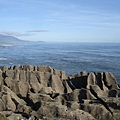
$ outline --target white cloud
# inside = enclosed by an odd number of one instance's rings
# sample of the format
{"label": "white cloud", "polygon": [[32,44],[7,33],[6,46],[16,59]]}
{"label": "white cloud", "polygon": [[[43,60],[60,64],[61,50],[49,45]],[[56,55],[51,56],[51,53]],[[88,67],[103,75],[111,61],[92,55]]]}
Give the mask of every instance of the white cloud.
{"label": "white cloud", "polygon": [[24,33],[11,31],[0,31],[0,34],[11,36],[21,37],[22,36],[30,36],[35,34],[28,33]]}
{"label": "white cloud", "polygon": [[37,32],[35,33],[42,32],[49,32],[46,30],[31,30],[26,32],[35,32],[33,33]]}
{"label": "white cloud", "polygon": [[26,36],[37,35],[32,33],[46,32],[49,32],[46,30],[30,30],[26,32],[21,33],[23,32],[8,31],[0,31],[0,34],[11,36],[22,37]]}

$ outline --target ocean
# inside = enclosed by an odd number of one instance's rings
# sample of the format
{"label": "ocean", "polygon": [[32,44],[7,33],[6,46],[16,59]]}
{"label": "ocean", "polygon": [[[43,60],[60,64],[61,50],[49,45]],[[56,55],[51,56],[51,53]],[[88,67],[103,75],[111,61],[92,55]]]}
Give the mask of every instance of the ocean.
{"label": "ocean", "polygon": [[25,65],[39,65],[39,66],[43,65],[50,66],[53,68],[61,70],[66,71],[67,76],[78,73],[82,71],[91,72],[112,72],[115,76],[117,78],[117,82],[120,83],[120,43],[73,43],[57,43],[50,42],[52,43],[46,42],[29,42],[27,43],[23,43],[19,44],[9,45],[4,44],[0,45],[0,66],[6,66]]}

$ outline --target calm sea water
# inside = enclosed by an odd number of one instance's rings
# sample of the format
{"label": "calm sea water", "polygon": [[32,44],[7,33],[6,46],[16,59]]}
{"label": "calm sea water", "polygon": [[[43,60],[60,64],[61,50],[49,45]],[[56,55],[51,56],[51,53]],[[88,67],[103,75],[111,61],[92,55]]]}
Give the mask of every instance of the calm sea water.
{"label": "calm sea water", "polygon": [[4,66],[21,65],[31,64],[32,65],[45,65],[50,66],[53,68],[62,70],[66,71],[67,76],[68,75],[76,73],[83,71],[92,72],[92,71],[99,72],[105,71],[112,72],[116,77],[119,83],[120,83],[120,43],[53,43],[35,42],[30,42],[30,43],[15,45],[0,45],[0,66]]}

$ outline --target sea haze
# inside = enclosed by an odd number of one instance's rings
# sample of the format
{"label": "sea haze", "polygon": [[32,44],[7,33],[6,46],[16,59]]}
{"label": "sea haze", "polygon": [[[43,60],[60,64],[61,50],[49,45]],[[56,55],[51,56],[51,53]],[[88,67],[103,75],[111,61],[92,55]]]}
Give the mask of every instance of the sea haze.
{"label": "sea haze", "polygon": [[62,70],[66,71],[67,76],[68,75],[76,73],[83,71],[92,72],[101,72],[105,71],[112,72],[116,77],[119,83],[120,83],[120,43],[56,43],[36,42],[32,42],[24,43],[24,42],[20,44],[9,45],[1,44],[0,47],[0,66],[4,66],[23,65],[29,64],[34,65],[45,65],[50,66],[53,68]]}

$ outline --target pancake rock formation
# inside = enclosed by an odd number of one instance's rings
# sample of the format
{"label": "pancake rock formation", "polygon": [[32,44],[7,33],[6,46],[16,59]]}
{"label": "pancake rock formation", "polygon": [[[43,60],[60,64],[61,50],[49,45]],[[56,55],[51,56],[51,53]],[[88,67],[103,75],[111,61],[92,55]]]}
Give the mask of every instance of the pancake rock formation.
{"label": "pancake rock formation", "polygon": [[57,70],[52,68],[48,66],[38,66],[27,65],[23,66],[10,66],[12,67],[2,66],[0,68],[0,120],[57,120],[120,120],[120,89],[113,74],[109,72],[93,72],[87,73],[84,71],[77,74],[74,74],[67,77],[64,71]]}

